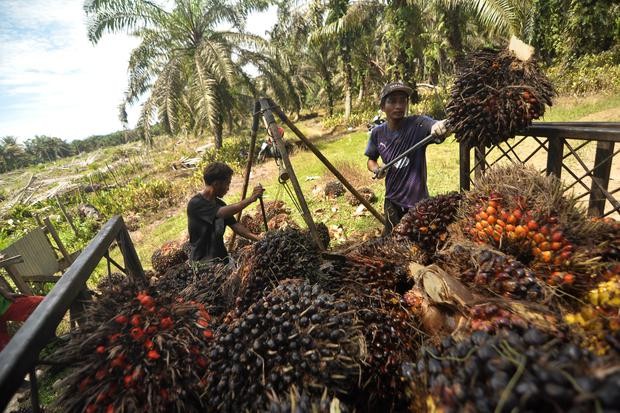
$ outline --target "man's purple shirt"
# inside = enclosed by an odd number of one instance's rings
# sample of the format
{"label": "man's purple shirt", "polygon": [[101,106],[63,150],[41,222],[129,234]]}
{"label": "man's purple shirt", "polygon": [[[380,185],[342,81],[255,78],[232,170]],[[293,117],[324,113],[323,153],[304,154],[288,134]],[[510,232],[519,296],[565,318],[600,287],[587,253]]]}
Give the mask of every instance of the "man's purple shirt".
{"label": "man's purple shirt", "polygon": [[[386,176],[386,198],[400,206],[407,208],[413,207],[417,202],[428,197],[425,150],[426,145],[401,160],[389,169]],[[387,122],[375,127],[372,131],[365,153],[370,159],[377,160],[380,156],[384,164],[389,162],[396,157],[430,134],[431,127],[436,121],[430,117],[422,116],[410,116],[404,118],[398,130],[392,131],[388,128]]]}

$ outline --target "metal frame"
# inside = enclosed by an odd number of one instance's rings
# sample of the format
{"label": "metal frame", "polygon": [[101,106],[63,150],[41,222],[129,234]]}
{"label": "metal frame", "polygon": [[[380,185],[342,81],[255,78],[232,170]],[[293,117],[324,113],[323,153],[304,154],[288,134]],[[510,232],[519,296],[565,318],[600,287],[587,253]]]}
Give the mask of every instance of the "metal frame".
{"label": "metal frame", "polygon": [[[127,276],[144,278],[144,272],[127,229],[121,216],[115,216],[107,222],[64,274],[6,346],[0,353],[0,411],[4,410],[19,387],[28,372],[31,376],[33,411],[39,411],[38,400],[38,389],[34,373],[40,351],[47,345],[54,336],[58,325],[84,289],[87,281],[101,259],[108,256],[108,251],[113,242],[117,242],[123,256]],[[110,266],[108,261],[108,271],[110,271]]]}
{"label": "metal frame", "polygon": [[[507,160],[514,163],[527,164],[541,149],[547,152],[546,168],[542,172],[560,177],[564,170],[576,181],[566,187],[567,192],[577,186],[581,186],[586,191],[577,198],[588,196],[588,215],[604,217],[620,211],[620,201],[614,196],[620,189],[609,191],[609,185],[612,163],[620,151],[614,149],[616,142],[620,142],[620,122],[537,122],[525,130],[522,136],[489,148],[477,146],[471,147],[461,142],[460,147],[460,190],[468,190],[475,179],[483,175],[486,169],[496,164]],[[578,151],[593,141],[597,142],[595,157],[592,165],[588,165]],[[518,156],[516,149],[525,142],[531,142],[536,140],[537,146],[529,154]],[[567,159],[574,159],[583,171],[577,171],[566,164]],[[496,159],[489,161],[489,155],[494,152],[500,152]],[[474,162],[471,168],[471,150],[474,150]],[[582,141],[576,145],[568,139]],[[612,206],[606,212],[605,208],[608,202]],[[591,180],[591,185],[586,181]]]}

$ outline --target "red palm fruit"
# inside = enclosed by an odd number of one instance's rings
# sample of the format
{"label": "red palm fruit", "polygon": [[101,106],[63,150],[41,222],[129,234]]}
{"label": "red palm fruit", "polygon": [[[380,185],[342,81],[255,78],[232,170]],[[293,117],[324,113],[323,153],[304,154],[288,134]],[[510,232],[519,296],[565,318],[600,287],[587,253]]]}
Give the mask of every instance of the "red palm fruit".
{"label": "red palm fruit", "polygon": [[111,335],[108,337],[110,343],[115,343],[121,336],[121,334],[120,333],[116,333]]}
{"label": "red palm fruit", "polygon": [[172,318],[170,317],[165,317],[160,320],[160,327],[165,330],[170,329],[174,326],[174,322]]}
{"label": "red palm fruit", "polygon": [[529,222],[528,220],[527,226],[529,230],[534,231],[538,229],[538,223],[536,221],[532,220],[530,220]]}
{"label": "red palm fruit", "polygon": [[90,377],[85,377],[85,378],[81,380],[78,386],[78,388],[80,392],[84,392],[91,384],[92,382],[92,378]]}
{"label": "red palm fruit", "polygon": [[87,413],[95,413],[97,410],[97,406],[95,404],[91,403],[86,406],[85,411]]}
{"label": "red palm fruit", "polygon": [[512,214],[514,214],[513,215],[517,221],[521,219],[522,217],[522,213],[521,209],[518,208],[514,210]]}
{"label": "red palm fruit", "polygon": [[498,219],[496,222],[496,224],[502,227],[506,227],[506,223],[502,219]]}
{"label": "red palm fruit", "polygon": [[515,232],[518,238],[525,238],[527,235],[527,230],[525,226],[519,225],[515,227]]}
{"label": "red palm fruit", "polygon": [[561,242],[551,242],[550,246],[551,250],[556,251],[560,250],[562,247],[562,246]]}
{"label": "red palm fruit", "polygon": [[123,368],[125,365],[125,359],[123,355],[121,354],[113,359],[110,364],[111,367],[113,368],[118,367]]}
{"label": "red palm fruit", "polygon": [[547,225],[543,225],[540,229],[540,231],[544,236],[550,235],[551,232],[548,226]]}
{"label": "red palm fruit", "polygon": [[137,341],[141,340],[144,336],[144,332],[141,328],[137,327],[135,327],[130,330],[130,334],[132,338],[136,341]]}
{"label": "red palm fruit", "polygon": [[545,241],[539,244],[539,249],[540,247],[541,251],[550,251],[551,249],[551,244],[549,242]]}
{"label": "red palm fruit", "polygon": [[515,231],[515,226],[511,224],[507,224],[505,227],[506,232],[510,233]]}
{"label": "red palm fruit", "polygon": [[156,331],[157,333],[157,327],[152,325],[146,329],[146,333],[150,335],[153,335]]}
{"label": "red palm fruit", "polygon": [[514,225],[515,224],[519,221],[518,220],[514,214],[510,214],[506,219],[507,223],[510,224]]}
{"label": "red palm fruit", "polygon": [[107,375],[107,370],[102,368],[97,371],[95,375],[95,379],[99,381],[103,380]]}
{"label": "red palm fruit", "polygon": [[128,320],[126,316],[121,314],[122,315],[117,315],[114,319],[115,322],[119,324],[126,324]]}
{"label": "red palm fruit", "polygon": [[135,327],[136,327],[140,326],[141,322],[141,317],[137,314],[133,314],[130,320],[131,325]]}
{"label": "red palm fruit", "polygon": [[144,343],[145,348],[149,350],[153,348],[154,346],[153,340],[147,339]]}
{"label": "red palm fruit", "polygon": [[550,263],[552,260],[552,252],[550,251],[542,251],[540,255],[541,260],[546,263]]}
{"label": "red palm fruit", "polygon": [[494,225],[496,222],[497,221],[495,215],[489,215],[488,219],[487,220],[488,224],[490,225]]}
{"label": "red palm fruit", "polygon": [[565,273],[563,277],[563,282],[566,284],[571,285],[573,284],[575,280],[575,276],[573,274],[569,273]]}
{"label": "red palm fruit", "polygon": [[147,357],[152,360],[156,360],[160,358],[160,354],[155,350],[151,350],[147,352]]}
{"label": "red palm fruit", "polygon": [[99,345],[98,347],[97,345],[96,352],[98,354],[105,354],[106,352],[106,350],[105,346],[101,345]]}
{"label": "red palm fruit", "polygon": [[114,406],[111,402],[110,405],[109,403],[106,409],[106,413],[114,413],[115,409],[114,410]]}
{"label": "red palm fruit", "polygon": [[204,338],[208,339],[212,339],[213,337],[213,332],[210,330],[204,330],[203,333]]}
{"label": "red palm fruit", "polygon": [[540,244],[546,241],[546,237],[541,233],[535,233],[533,239],[536,244]]}
{"label": "red palm fruit", "polygon": [[486,210],[486,212],[489,216],[491,215],[495,215],[497,212],[496,208],[492,206],[488,206]]}
{"label": "red palm fruit", "polygon": [[551,240],[554,242],[561,242],[563,239],[563,233],[560,231],[554,231],[551,236]]}
{"label": "red palm fruit", "polygon": [[486,212],[482,211],[481,213],[480,211],[480,216],[481,220],[487,220],[489,215]]}

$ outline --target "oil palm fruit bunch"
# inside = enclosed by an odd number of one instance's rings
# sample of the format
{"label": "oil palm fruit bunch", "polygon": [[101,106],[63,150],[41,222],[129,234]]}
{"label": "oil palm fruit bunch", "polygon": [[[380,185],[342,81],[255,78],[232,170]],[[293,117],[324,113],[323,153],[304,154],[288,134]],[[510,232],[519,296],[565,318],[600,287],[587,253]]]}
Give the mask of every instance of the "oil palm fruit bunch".
{"label": "oil palm fruit bunch", "polygon": [[339,180],[333,180],[326,183],[324,190],[325,197],[332,199],[339,197],[345,194],[345,187]]}
{"label": "oil palm fruit bunch", "polygon": [[[367,187],[362,187],[357,189],[358,193],[368,202],[373,203],[377,201],[377,197],[373,190]],[[345,195],[346,201],[352,206],[358,207],[361,203],[352,193],[348,192]]]}
{"label": "oil palm fruit bunch", "polygon": [[437,347],[425,347],[417,366],[429,394],[428,404],[445,413],[467,411],[490,412],[533,411],[558,412],[591,412],[597,410],[615,409],[620,403],[620,372],[616,369],[610,369],[606,361],[559,337],[554,337],[534,327],[520,333],[503,329],[492,335],[482,331],[475,332],[465,340],[458,342],[446,336]]}
{"label": "oil palm fruit bunch", "polygon": [[306,391],[309,396],[321,396],[326,387],[329,392],[328,397],[345,396],[357,387],[360,379],[363,350],[360,321],[355,318],[349,303],[330,294],[324,293],[318,285],[311,284],[306,280],[285,280],[263,297],[259,299],[242,314],[229,324],[224,324],[217,332],[217,339],[209,354],[210,372],[207,382],[208,405],[210,409],[221,411],[254,411],[266,409],[269,402],[269,394],[284,395],[294,386]]}
{"label": "oil palm fruit bunch", "polygon": [[583,347],[597,354],[603,355],[609,353],[613,349],[620,354],[620,275],[613,279],[599,283],[597,287],[589,291],[585,298],[585,303],[580,311],[566,314],[564,319],[573,329],[581,340]]}
{"label": "oil palm fruit bunch", "polygon": [[366,345],[366,354],[363,373],[363,380],[365,384],[356,404],[360,411],[401,411],[405,410],[410,401],[406,393],[407,383],[401,379],[401,367],[403,363],[414,361],[421,344],[420,322],[410,311],[406,310],[406,304],[402,296],[389,289],[373,288],[366,292],[356,292],[350,295],[348,299],[356,310],[356,315],[364,326],[363,332]]}
{"label": "oil palm fruit bunch", "polygon": [[419,202],[405,214],[398,225],[393,228],[393,235],[409,238],[408,239],[419,244],[421,249],[430,254],[432,254],[444,244],[448,236],[447,227],[455,220],[458,207],[462,198],[461,194],[454,192],[443,195],[440,195],[423,200]]}
{"label": "oil palm fruit bunch", "polygon": [[471,330],[476,331],[494,332],[503,328],[509,328],[515,331],[522,331],[526,329],[528,325],[526,321],[513,312],[496,304],[490,303],[484,303],[473,306],[469,309],[470,323]]}
{"label": "oil palm fruit bunch", "polygon": [[118,411],[150,411],[157,412],[180,411],[201,411],[201,381],[206,374],[208,345],[213,336],[210,326],[210,317],[203,305],[193,302],[187,302],[169,295],[158,295],[154,289],[141,289],[135,285],[128,284],[122,293],[104,295],[96,300],[87,312],[85,320],[67,345],[59,351],[58,357],[71,367],[71,371],[64,381],[61,393],[56,402],[59,411],[111,412]]}
{"label": "oil palm fruit bunch", "polygon": [[531,56],[519,58],[512,50],[487,48],[471,53],[461,61],[457,69],[457,78],[453,87],[447,107],[448,118],[455,131],[457,141],[467,143],[472,146],[482,145],[489,147],[512,138],[531,124],[533,119],[537,119],[545,114],[545,105],[551,106],[555,92],[551,83],[539,68],[535,59]]}
{"label": "oil palm fruit bunch", "polygon": [[299,277],[314,280],[319,276],[320,253],[318,248],[308,234],[292,228],[270,232],[251,246],[246,273],[243,277],[244,290],[238,300],[238,310],[242,311],[263,295],[265,289],[271,289],[278,280]]}
{"label": "oil palm fruit bunch", "polygon": [[446,267],[451,267],[456,276],[462,281],[470,285],[489,290],[497,294],[516,299],[526,299],[530,301],[537,301],[543,297],[541,283],[537,280],[535,272],[513,257],[504,254],[492,248],[468,246],[464,244],[456,244],[445,253],[441,254]]}
{"label": "oil palm fruit bunch", "polygon": [[170,268],[156,281],[156,286],[159,291],[173,294],[177,294],[188,286],[194,278],[194,273],[188,262],[183,263]]}
{"label": "oil palm fruit bunch", "polygon": [[370,239],[362,243],[350,252],[352,254],[364,256],[371,258],[386,260],[402,266],[407,266],[411,261],[420,262],[425,262],[427,259],[424,253],[415,243],[404,238],[402,239],[389,236]]}
{"label": "oil palm fruit bunch", "polygon": [[[268,201],[264,203],[265,209],[265,213],[268,220],[269,220],[276,216],[281,214],[290,215],[291,211],[282,200],[276,200],[272,201]],[[255,215],[262,217],[262,212],[258,204],[256,207]]]}
{"label": "oil palm fruit bunch", "polygon": [[183,248],[183,244],[178,241],[169,241],[164,244],[152,254],[151,263],[154,270],[159,274],[163,274],[170,268],[187,261],[188,257],[186,252]]}

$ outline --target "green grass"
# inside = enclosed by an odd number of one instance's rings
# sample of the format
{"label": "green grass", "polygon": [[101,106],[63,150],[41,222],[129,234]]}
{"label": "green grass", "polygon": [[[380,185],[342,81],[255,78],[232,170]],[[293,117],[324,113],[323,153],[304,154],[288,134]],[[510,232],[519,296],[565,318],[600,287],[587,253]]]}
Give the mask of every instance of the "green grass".
{"label": "green grass", "polygon": [[[548,122],[565,121],[576,121],[586,116],[597,112],[620,107],[620,93],[612,95],[599,95],[587,97],[570,97],[560,98],[555,106],[548,109],[543,120]],[[620,121],[620,116],[619,116],[612,121]]]}

